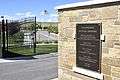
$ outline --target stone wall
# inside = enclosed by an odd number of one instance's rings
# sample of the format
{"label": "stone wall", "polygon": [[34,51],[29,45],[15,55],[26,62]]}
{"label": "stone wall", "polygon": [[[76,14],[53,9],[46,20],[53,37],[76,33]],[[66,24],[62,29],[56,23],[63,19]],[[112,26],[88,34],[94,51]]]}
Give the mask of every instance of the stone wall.
{"label": "stone wall", "polygon": [[97,7],[87,8],[79,9],[81,8],[70,10],[64,10],[64,9],[59,11],[59,48],[59,80],[97,80],[95,79],[81,75],[72,71],[73,66],[76,66],[76,41],[75,37],[76,31],[76,24],[79,23],[102,23],[102,34],[106,35],[105,36],[105,42],[102,42],[102,54],[101,67],[101,71],[104,75],[104,80],[120,80],[120,5],[106,5],[108,6]]}

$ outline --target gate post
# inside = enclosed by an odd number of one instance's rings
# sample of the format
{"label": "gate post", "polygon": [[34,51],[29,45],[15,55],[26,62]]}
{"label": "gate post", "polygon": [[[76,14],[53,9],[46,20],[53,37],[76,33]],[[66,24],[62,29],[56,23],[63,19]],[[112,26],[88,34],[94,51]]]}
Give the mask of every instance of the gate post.
{"label": "gate post", "polygon": [[5,57],[5,27],[4,18],[2,21],[2,57]]}
{"label": "gate post", "polygon": [[2,56],[2,24],[0,24],[0,59]]}
{"label": "gate post", "polygon": [[8,20],[6,20],[6,51],[8,54]]}
{"label": "gate post", "polygon": [[35,17],[35,21],[34,32],[34,44],[33,42],[34,46],[34,55],[36,52],[36,23],[37,25],[36,20],[36,15]]}

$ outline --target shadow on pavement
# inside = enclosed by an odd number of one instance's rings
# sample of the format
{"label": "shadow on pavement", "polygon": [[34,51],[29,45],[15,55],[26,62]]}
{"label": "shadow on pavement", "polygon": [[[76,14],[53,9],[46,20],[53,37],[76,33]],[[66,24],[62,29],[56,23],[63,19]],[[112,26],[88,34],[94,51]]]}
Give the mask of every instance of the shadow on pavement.
{"label": "shadow on pavement", "polygon": [[39,58],[35,58],[31,56],[26,57],[28,56],[24,57],[17,57],[9,58],[5,58],[3,59],[10,60],[30,60],[37,59]]}
{"label": "shadow on pavement", "polygon": [[17,53],[10,52],[9,50],[9,52],[5,52],[5,54],[3,54],[3,58],[7,60],[27,60],[38,59],[33,57],[33,56],[22,55]]}

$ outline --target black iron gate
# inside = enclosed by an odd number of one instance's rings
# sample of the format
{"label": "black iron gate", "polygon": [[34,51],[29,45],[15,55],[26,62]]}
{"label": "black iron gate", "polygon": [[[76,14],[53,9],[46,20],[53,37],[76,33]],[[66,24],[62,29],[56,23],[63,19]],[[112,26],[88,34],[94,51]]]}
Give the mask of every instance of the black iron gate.
{"label": "black iron gate", "polygon": [[0,34],[2,34],[1,42],[2,46],[2,57],[10,57],[21,56],[25,56],[34,55],[32,54],[36,53],[36,17],[28,17],[30,18],[26,18],[18,20],[2,20],[2,30]]}

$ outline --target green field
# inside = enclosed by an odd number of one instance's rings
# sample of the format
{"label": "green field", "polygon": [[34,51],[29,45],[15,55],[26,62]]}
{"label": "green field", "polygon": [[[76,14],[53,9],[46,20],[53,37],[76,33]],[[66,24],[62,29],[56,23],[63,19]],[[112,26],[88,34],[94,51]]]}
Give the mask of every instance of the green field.
{"label": "green field", "polygon": [[56,44],[57,45],[48,44],[46,45],[40,45],[36,47],[36,53],[33,52],[34,48],[21,47],[17,47],[9,48],[9,51],[13,53],[17,53],[18,54],[32,56],[30,55],[35,55],[46,54],[53,53],[58,51],[58,45]]}

